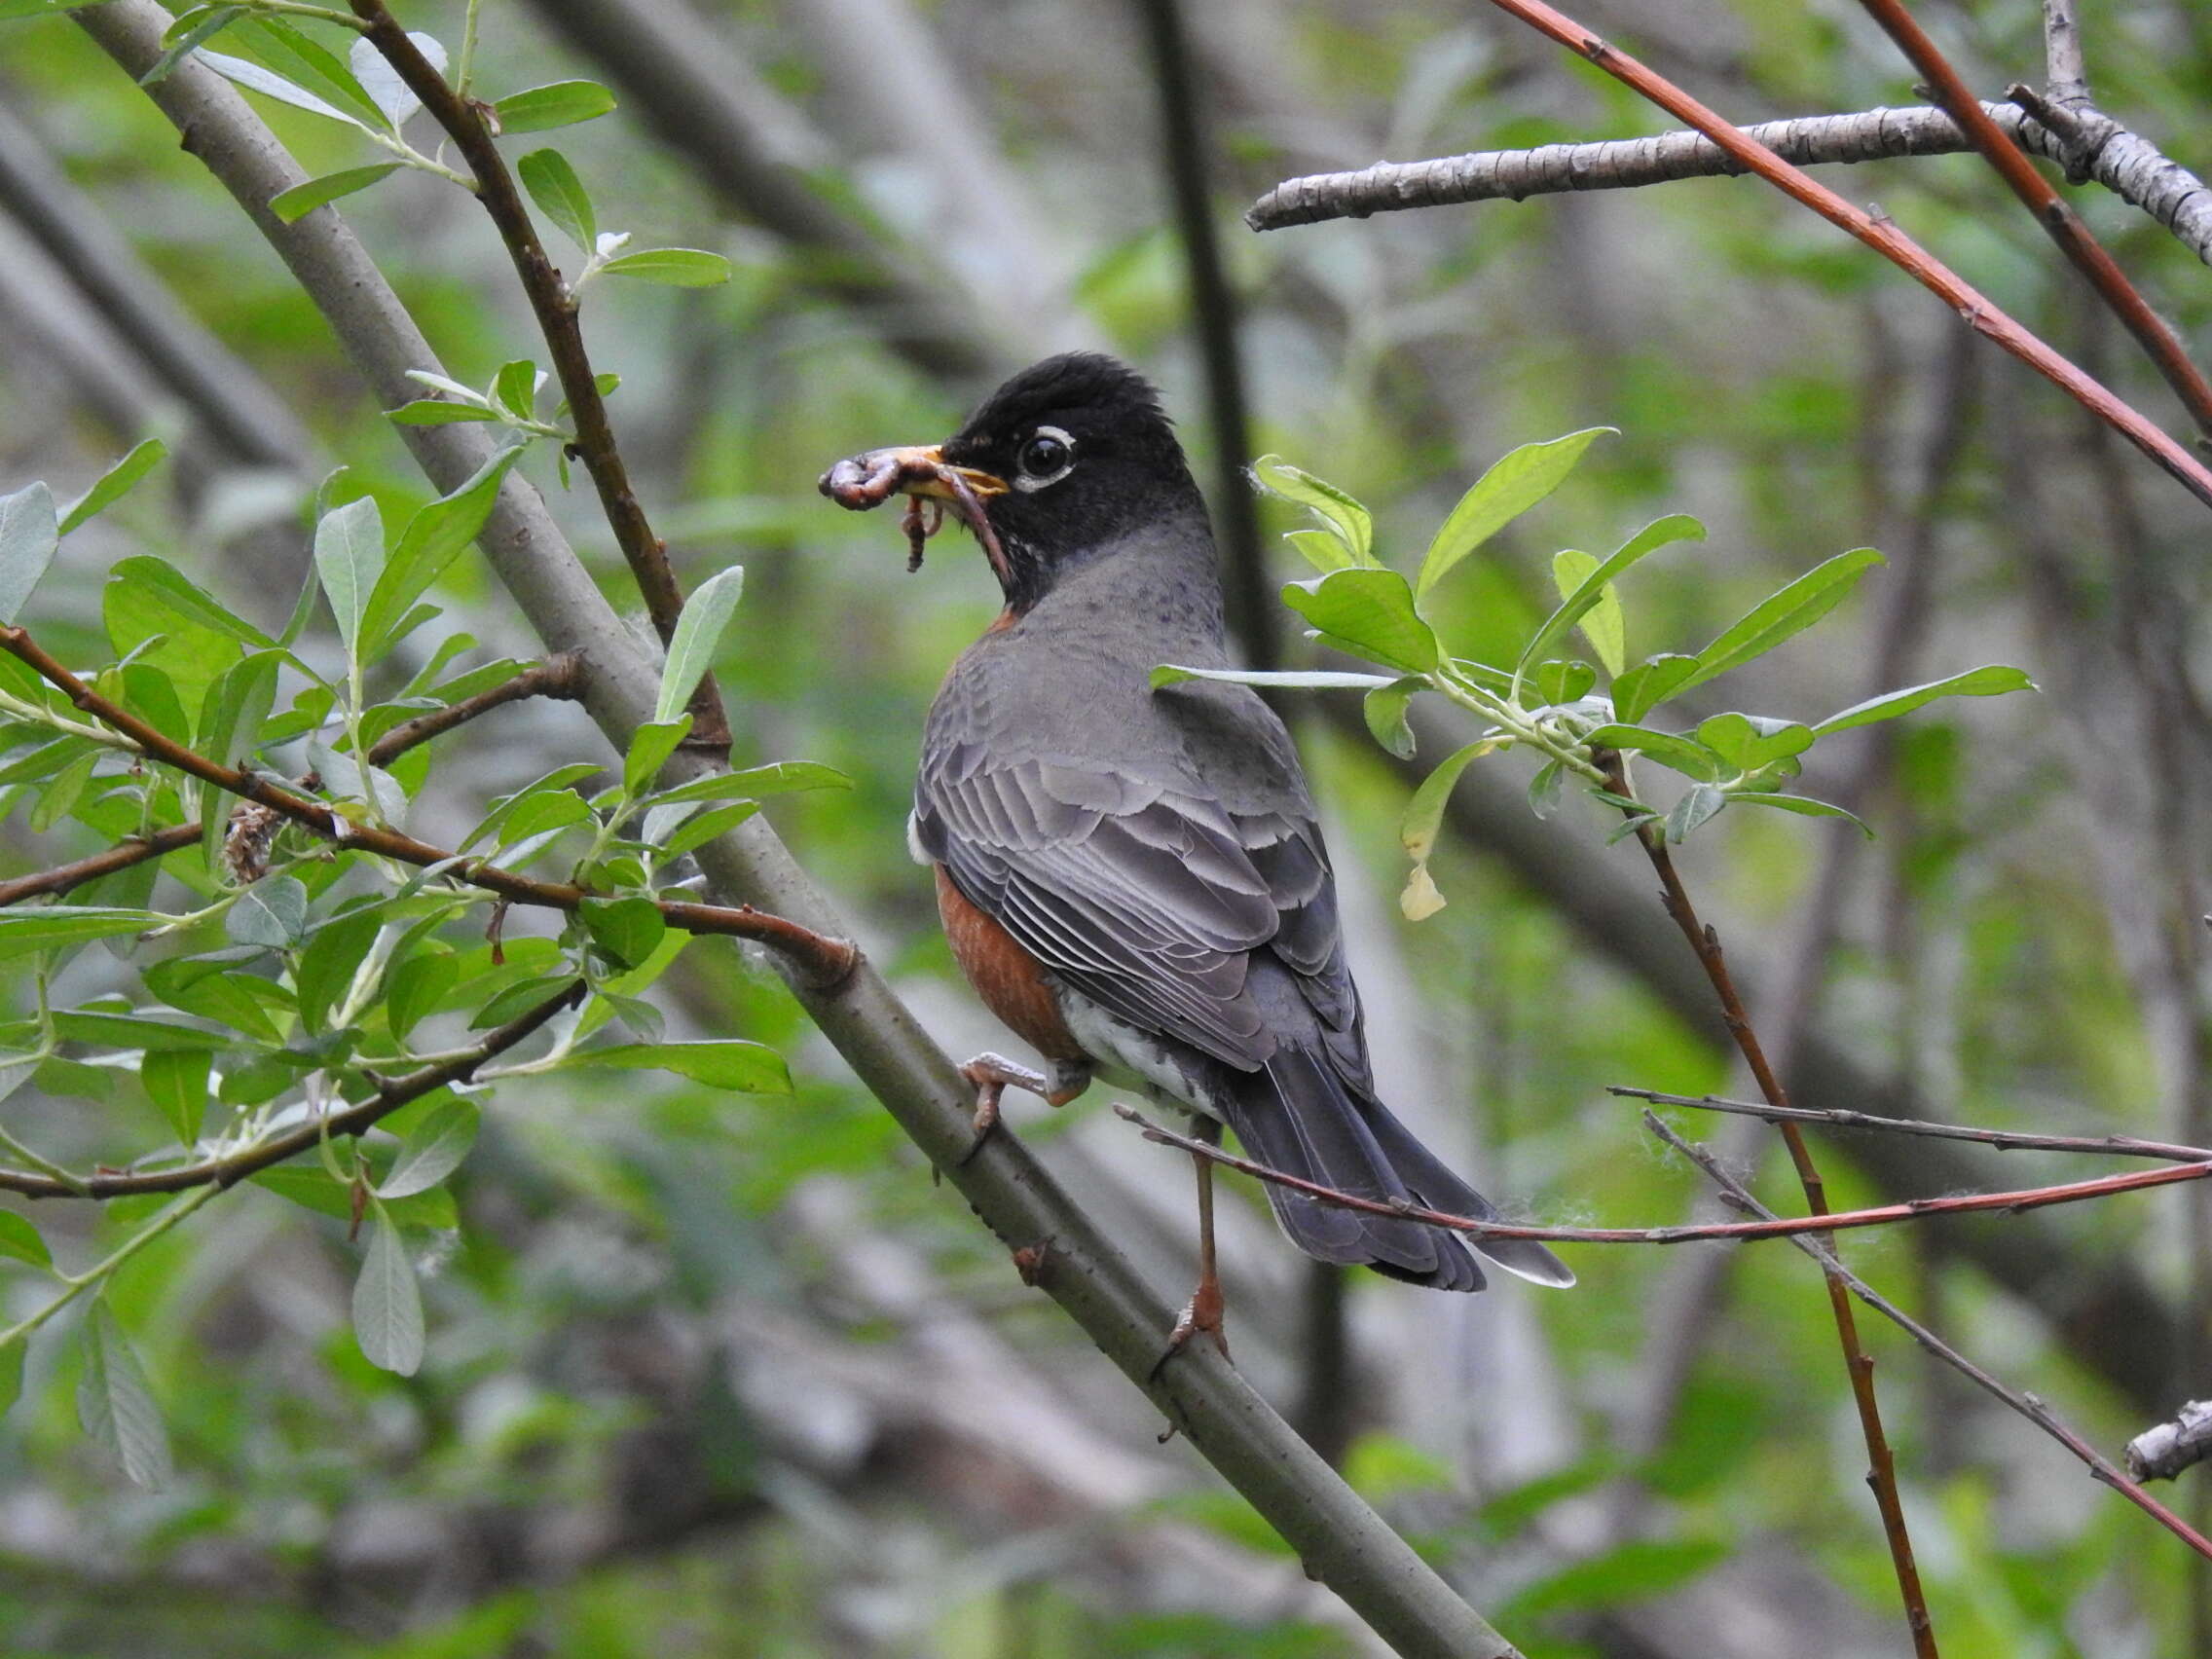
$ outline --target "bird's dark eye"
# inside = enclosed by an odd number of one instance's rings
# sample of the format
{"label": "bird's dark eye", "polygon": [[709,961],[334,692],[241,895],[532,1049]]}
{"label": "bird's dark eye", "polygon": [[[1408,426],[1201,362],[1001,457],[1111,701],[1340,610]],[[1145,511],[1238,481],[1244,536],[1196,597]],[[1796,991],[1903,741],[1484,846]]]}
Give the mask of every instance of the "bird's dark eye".
{"label": "bird's dark eye", "polygon": [[1070,469],[1074,461],[1073,438],[1056,427],[1042,427],[1025,441],[1018,452],[1016,460],[1022,482],[1035,486],[1054,481]]}

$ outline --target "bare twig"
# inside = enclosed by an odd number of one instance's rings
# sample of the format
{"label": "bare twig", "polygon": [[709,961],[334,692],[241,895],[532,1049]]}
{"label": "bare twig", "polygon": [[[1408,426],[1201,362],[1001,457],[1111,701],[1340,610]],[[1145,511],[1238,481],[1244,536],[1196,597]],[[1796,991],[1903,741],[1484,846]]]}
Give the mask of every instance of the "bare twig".
{"label": "bare twig", "polygon": [[1986,112],[1949,61],[1899,0],[1862,0],[1862,5],[1899,47],[1982,155],[2143,349],[2203,432],[2212,433],[2212,387],[2189,357],[2175,334],[2155,312],[2082,219]]}
{"label": "bare twig", "polygon": [[[2039,1397],[2014,1390],[1950,1346],[1873,1289],[1841,1263],[1824,1239],[1796,1238],[1791,1241],[1819,1260],[1831,1278],[1839,1278],[1855,1296],[1902,1328],[1926,1350],[2049,1434],[2091,1470],[2092,1474],[2160,1523],[2198,1554],[2212,1560],[2212,1542],[2146,1492],[2067,1424]],[[1763,1218],[1773,1215],[1705,1149],[1676,1134],[1648,1110],[1644,1115],[1646,1128],[1701,1166],[1737,1207]]]}
{"label": "bare twig", "polygon": [[2042,10],[2046,50],[2047,96],[2060,107],[2073,108],[2088,104],[2089,94],[2075,0],[2043,0]]}
{"label": "bare twig", "polygon": [[2187,1401],[2173,1419],[2136,1436],[2123,1449],[2128,1471],[2136,1480],[2176,1479],[2182,1470],[2212,1456],[2212,1401]]}
{"label": "bare twig", "polygon": [[2115,1135],[2094,1137],[2043,1134],[1932,1123],[1923,1120],[1883,1117],[1847,1109],[1820,1110],[1749,1101],[1708,1095],[1690,1096],[1627,1086],[1608,1086],[1608,1093],[1652,1103],[1758,1118],[1773,1122],[1816,1123],[1834,1127],[1870,1130],[1982,1143],[2004,1150],[2034,1150],[2151,1158],[2186,1162],[2212,1161],[2212,1149]]}
{"label": "bare twig", "polygon": [[1220,1150],[1202,1151],[1206,1143],[1162,1126],[1123,1102],[1115,1104],[1115,1113],[1137,1126],[1149,1140],[1198,1155],[1253,1178],[1298,1192],[1338,1207],[1410,1220],[1475,1237],[1599,1245],[1665,1245],[1717,1241],[1742,1241],[1837,1233],[1944,1215],[2024,1211],[2212,1177],[2212,1161],[2175,1164],[2156,1169],[2025,1190],[1937,1197],[1840,1212],[1824,1210],[1809,1215],[1745,1223],[1688,1223],[1638,1228],[1551,1227],[1473,1219],[1420,1206],[1361,1198]]}
{"label": "bare twig", "polygon": [[375,1092],[365,1100],[323,1117],[313,1117],[281,1133],[238,1152],[165,1169],[140,1172],[102,1172],[72,1181],[26,1170],[0,1168],[0,1190],[27,1198],[73,1198],[106,1200],[135,1195],[175,1193],[207,1186],[227,1187],[313,1148],[326,1138],[360,1135],[387,1115],[440,1088],[467,1081],[483,1064],[520,1043],[564,1009],[579,1001],[588,987],[579,979],[461,1051],[398,1079],[378,1081]]}
{"label": "bare twig", "polygon": [[[244,769],[222,765],[175,742],[147,721],[92,689],[43,649],[20,625],[0,628],[0,648],[21,660],[67,696],[73,705],[129,737],[145,755],[238,796],[270,809],[326,838],[420,867],[447,865],[456,877],[521,903],[574,911],[595,893],[578,885],[539,881],[476,859],[461,857],[383,826],[351,822],[330,807]],[[852,944],[749,906],[730,907],[654,901],[666,923],[690,932],[720,934],[753,940],[784,953],[818,984],[833,986],[851,974],[859,956]]]}
{"label": "bare twig", "polygon": [[[682,595],[668,562],[665,544],[655,536],[630,482],[582,337],[576,300],[547,254],[479,106],[456,93],[381,0],[350,0],[368,39],[451,139],[477,180],[477,195],[504,242],[544,337],[576,434],[571,449],[594,480],[603,509],[662,642],[670,641],[682,607]],[[701,752],[727,755],[731,736],[712,674],[703,677],[686,706],[694,721],[684,746]]]}
{"label": "bare twig", "polygon": [[[1260,232],[1372,213],[1582,191],[1638,188],[1684,179],[1746,174],[1751,166],[1700,131],[1678,131],[1658,135],[1470,154],[1289,179],[1267,192],[1246,212],[1247,223]],[[1981,105],[1998,128],[2032,153],[2070,166],[2153,217],[2207,264],[2212,264],[2212,190],[2138,136],[2093,110],[2055,110],[2011,89],[2011,102]],[[1972,147],[1947,112],[1927,106],[1793,118],[1745,127],[1744,133],[1798,166],[1961,153]]]}
{"label": "bare twig", "polygon": [[2097,414],[2206,505],[2212,506],[2212,474],[2178,442],[2015,320],[1898,229],[1893,221],[1860,209],[1781,158],[1673,83],[1541,0],[1492,0],[1493,4],[1576,53],[1720,145],[1750,169],[1887,258],[1948,304],[1967,322]]}
{"label": "bare twig", "polygon": [[87,882],[200,843],[203,831],[202,822],[195,822],[159,830],[148,836],[133,836],[100,852],[59,866],[0,882],[0,908],[38,896],[63,893]]}
{"label": "bare twig", "polygon": [[584,674],[583,660],[575,652],[562,652],[532,665],[510,679],[480,693],[415,718],[391,728],[369,747],[365,755],[370,763],[383,768],[407,751],[447,732],[488,711],[516,701],[538,696],[573,701],[582,696]]}

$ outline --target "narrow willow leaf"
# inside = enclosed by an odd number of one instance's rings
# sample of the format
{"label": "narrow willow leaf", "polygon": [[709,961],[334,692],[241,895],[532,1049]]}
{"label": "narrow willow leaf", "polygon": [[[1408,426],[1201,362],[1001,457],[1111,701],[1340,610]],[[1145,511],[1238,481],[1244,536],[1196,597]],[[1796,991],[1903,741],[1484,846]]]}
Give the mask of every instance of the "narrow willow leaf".
{"label": "narrow willow leaf", "polygon": [[398,1230],[381,1200],[373,1200],[369,1242],[351,1298],[352,1321],[362,1355],[374,1366],[403,1376],[413,1376],[420,1367],[424,1348],[424,1322],[419,1288]]}
{"label": "narrow willow leaf", "polygon": [[316,527],[313,553],[316,570],[349,655],[357,659],[361,626],[375,583],[385,568],[386,556],[381,515],[373,498],[364,497],[327,513]]}
{"label": "narrow willow leaf", "polygon": [[1815,741],[1815,731],[1799,722],[1731,712],[1708,718],[1697,728],[1696,739],[1740,772],[1750,772],[1803,753]]}
{"label": "narrow willow leaf", "polygon": [[479,1129],[479,1110],[474,1104],[458,1098],[445,1101],[426,1114],[405,1140],[387,1174],[378,1187],[379,1196],[387,1199],[408,1197],[438,1186],[461,1165],[472,1148]]}
{"label": "narrow willow leaf", "polygon": [[1403,673],[1424,674],[1440,667],[1444,655],[1432,630],[1416,610],[1410,587],[1398,572],[1377,567],[1343,570],[1313,580],[1290,583],[1282,591],[1283,602],[1312,624],[1324,642]]}
{"label": "narrow willow leaf", "polygon": [[666,247],[624,253],[607,261],[601,268],[604,274],[627,276],[663,285],[705,287],[728,283],[734,271],[731,262],[722,255],[696,249]]}
{"label": "narrow willow leaf", "polygon": [[1335,529],[1306,529],[1285,533],[1285,537],[1313,568],[1324,573],[1341,569],[1352,568],[1360,563],[1340,534]]}
{"label": "narrow willow leaf", "polygon": [[535,204],[587,255],[593,252],[599,232],[592,201],[571,164],[559,151],[547,148],[527,153],[517,161],[516,171]]}
{"label": "narrow willow leaf", "polygon": [[340,1003],[375,945],[383,925],[378,906],[371,904],[352,909],[318,926],[301,953],[293,975],[298,1011],[303,1027],[311,1033],[321,1033],[330,1011]]}
{"label": "narrow willow leaf", "polygon": [[[1579,620],[1578,626],[1609,675],[1617,676],[1626,669],[1626,633],[1625,614],[1616,584],[1607,583],[1602,590],[1598,601]],[[1566,550],[1555,555],[1553,565],[1555,583],[1562,600],[1569,598],[1595,570],[1599,561],[1585,551]]]}
{"label": "narrow willow leaf", "polygon": [[1556,809],[1562,796],[1564,785],[1564,766],[1559,759],[1547,761],[1534,775],[1528,788],[1528,798],[1531,812],[1540,820],[1548,820]]}
{"label": "narrow willow leaf", "polygon": [[1388,677],[1347,672],[1309,671],[1259,671],[1235,669],[1200,669],[1168,665],[1154,668],[1149,681],[1155,689],[1189,681],[1204,681],[1259,686],[1316,689],[1323,688],[1352,688],[1371,689],[1396,683]]}
{"label": "narrow willow leaf", "polygon": [[747,800],[706,811],[686,820],[672,832],[651,839],[665,860],[674,861],[755,815],[759,811],[758,802]]}
{"label": "narrow willow leaf", "polygon": [[501,133],[513,134],[549,129],[580,123],[605,115],[616,107],[616,99],[607,88],[589,80],[569,80],[535,87],[497,100],[493,107]]}
{"label": "narrow willow leaf", "polygon": [[657,724],[671,721],[681,712],[707,672],[743,589],[744,567],[731,565],[708,579],[690,597],[679,618],[669,645],[653,719]]}
{"label": "narrow willow leaf", "polygon": [[1870,548],[1861,548],[1830,558],[1760,603],[1697,654],[1697,671],[1676,688],[1677,693],[1704,682],[1763,654],[1814,624],[1844,600],[1868,569],[1885,562],[1881,554]]}
{"label": "narrow willow leaf", "polygon": [[63,905],[48,905],[31,908],[0,911],[0,960],[10,960],[41,950],[63,947],[102,938],[145,931],[168,919],[154,911]]}
{"label": "narrow willow leaf", "polygon": [[408,521],[389,559],[378,572],[366,599],[361,623],[364,660],[375,661],[400,635],[398,626],[419,598],[444,573],[481,530],[494,507],[504,476],[523,453],[520,445],[497,450],[472,476],[448,495],[423,507]]}
{"label": "narrow willow leaf", "polygon": [[1410,701],[1416,693],[1426,687],[1427,682],[1419,677],[1407,677],[1371,690],[1363,700],[1363,715],[1370,733],[1381,746],[1400,759],[1410,758],[1416,754],[1416,741],[1407,718]]}
{"label": "narrow willow leaf", "polygon": [[393,968],[387,978],[384,1008],[388,1025],[395,1040],[404,1041],[417,1023],[438,1006],[459,983],[461,966],[453,953],[440,947],[410,957]]}
{"label": "narrow willow leaf", "polygon": [[[139,443],[114,464],[81,497],[59,515],[58,534],[65,536],[126,495],[167,456],[166,445],[160,439],[150,438]],[[0,502],[0,514],[5,512],[5,504]]]}
{"label": "narrow willow leaf", "polygon": [[[349,54],[352,75],[394,131],[422,106],[421,101],[372,42],[365,38],[356,38]],[[407,37],[441,74],[447,65],[447,55],[441,43],[426,33],[410,31]]]}
{"label": "narrow willow leaf", "polygon": [[1591,442],[1601,434],[1618,434],[1615,428],[1599,426],[1570,433],[1557,439],[1521,446],[1498,460],[1469,489],[1439,529],[1422,558],[1418,586],[1418,596],[1425,598],[1440,578],[1508,522],[1540,502],[1567,477]]}
{"label": "narrow willow leaf", "polygon": [[1585,734],[1585,740],[1593,747],[1641,753],[1684,775],[1702,782],[1717,779],[1725,769],[1721,758],[1693,738],[1622,723],[1612,723],[1594,728]]}
{"label": "narrow willow leaf", "polygon": [[37,1268],[45,1269],[52,1267],[52,1258],[46,1242],[33,1224],[26,1217],[12,1211],[0,1211],[0,1256],[18,1260]]}
{"label": "narrow willow leaf", "polygon": [[396,424],[411,425],[433,425],[473,422],[498,422],[500,418],[498,412],[482,405],[436,399],[419,399],[387,412],[387,418]]}
{"label": "narrow willow leaf", "polygon": [[1702,524],[1688,515],[1668,515],[1646,526],[1593,570],[1549,617],[1526,645],[1516,664],[1516,677],[1526,673],[1529,664],[1541,659],[1586,613],[1599,604],[1612,581],[1641,559],[1670,543],[1685,539],[1701,539],[1706,533]]}
{"label": "narrow willow leaf", "polygon": [[668,722],[645,722],[634,732],[625,757],[624,772],[624,789],[631,796],[639,795],[647,789],[663,765],[690,732],[692,720],[687,714]]}
{"label": "narrow willow leaf", "polygon": [[529,359],[517,359],[503,364],[494,379],[490,395],[496,405],[524,420],[532,419],[534,413],[538,375],[535,362]]}
{"label": "narrow willow leaf", "polygon": [[280,76],[248,60],[200,49],[195,55],[198,60],[236,84],[305,111],[368,130],[370,124],[348,113]]}
{"label": "narrow willow leaf", "polygon": [[[205,8],[180,15],[164,36],[166,50],[153,65],[138,78],[138,85],[147,88],[158,86],[174,72],[176,65],[205,42],[248,13],[245,6],[226,5]],[[4,5],[0,5],[0,19],[10,15]]]}
{"label": "narrow willow leaf", "polygon": [[667,925],[655,903],[640,895],[612,899],[585,899],[579,906],[579,916],[593,942],[627,970],[646,962],[665,937]]}
{"label": "narrow willow leaf", "polygon": [[1682,795],[1665,816],[1664,825],[1665,835],[1670,842],[1680,843],[1693,831],[1715,815],[1727,804],[1729,797],[1714,785],[1699,782]]}
{"label": "narrow willow leaf", "polygon": [[276,875],[264,878],[246,890],[229,911],[226,921],[228,936],[235,943],[286,950],[299,942],[304,931],[308,902],[306,887],[296,876]]}
{"label": "narrow willow leaf", "polygon": [[1409,920],[1420,921],[1444,907],[1445,901],[1435,887],[1427,866],[1452,791],[1468,764],[1501,746],[1495,739],[1486,739],[1469,744],[1443,760],[1419,786],[1408,805],[1401,824],[1401,841],[1413,862],[1413,868],[1401,900],[1401,909]]}
{"label": "narrow willow leaf", "polygon": [[1651,710],[1672,695],[1696,673],[1697,659],[1692,656],[1661,652],[1617,677],[1611,689],[1618,719],[1631,724],[1641,722]]}
{"label": "narrow willow leaf", "polygon": [[1596,682],[1596,671],[1588,664],[1576,659],[1554,659],[1539,665],[1530,681],[1539,703],[1545,707],[1577,704],[1589,693]]}
{"label": "narrow willow leaf", "polygon": [[748,1093],[790,1093],[793,1089],[788,1068],[780,1054],[763,1045],[740,1040],[632,1044],[589,1050],[571,1055],[563,1069],[662,1069],[713,1087]]}
{"label": "narrow willow leaf", "polygon": [[129,1480],[150,1490],[166,1484],[173,1471],[168,1438],[142,1366],[103,1298],[94,1301],[84,1325],[81,1342],[82,1365],[77,1393],[79,1419],[88,1437],[116,1456]]}
{"label": "narrow willow leaf", "polygon": [[790,761],[705,776],[651,796],[653,805],[672,805],[684,802],[742,797],[750,799],[821,789],[851,788],[851,779],[836,769],[817,762]]}
{"label": "narrow willow leaf", "polygon": [[148,1050],[143,1055],[139,1073],[142,1086],[174,1132],[179,1144],[188,1149],[196,1145],[208,1099],[212,1054],[204,1050]]}
{"label": "narrow willow leaf", "polygon": [[1339,537],[1349,555],[1349,565],[1374,569],[1379,565],[1372,552],[1372,516],[1361,502],[1345,491],[1284,461],[1280,456],[1270,454],[1257,459],[1250,471],[1255,483],[1267,493],[1309,509]]}
{"label": "narrow willow leaf", "polygon": [[1811,797],[1765,793],[1748,792],[1730,794],[1731,803],[1770,807],[1802,816],[1842,818],[1853,824],[1869,839],[1874,838],[1874,831],[1853,813],[1842,807]]}
{"label": "narrow willow leaf", "polygon": [[1981,696],[2039,689],[2027,674],[2016,668],[1991,664],[1933,682],[1883,694],[1830,716],[1811,728],[1819,736],[1902,716],[1940,698],[1961,695]]}
{"label": "narrow willow leaf", "polygon": [[46,483],[36,482],[0,499],[0,623],[13,624],[52,562],[57,544],[58,527],[54,500]]}
{"label": "narrow willow leaf", "polygon": [[328,103],[348,119],[369,130],[387,128],[387,116],[345,61],[314,39],[278,17],[258,16],[234,26],[231,37],[259,59],[264,66],[292,85]]}
{"label": "narrow willow leaf", "polygon": [[287,225],[295,223],[315,208],[373,185],[399,168],[400,163],[379,163],[344,169],[311,179],[284,191],[270,200],[269,207],[278,220]]}
{"label": "narrow willow leaf", "polygon": [[137,555],[119,562],[110,573],[110,588],[122,587],[153,609],[228,637],[247,646],[266,648],[275,646],[276,641],[219,603],[166,561],[152,555]]}

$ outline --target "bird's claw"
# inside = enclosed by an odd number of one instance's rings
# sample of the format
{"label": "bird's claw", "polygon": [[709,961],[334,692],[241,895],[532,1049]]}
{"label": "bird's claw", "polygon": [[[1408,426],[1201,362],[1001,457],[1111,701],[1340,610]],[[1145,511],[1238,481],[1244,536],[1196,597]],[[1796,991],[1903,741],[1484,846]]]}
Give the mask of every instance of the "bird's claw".
{"label": "bird's claw", "polygon": [[1178,1316],[1163,1350],[1148,1374],[1147,1382],[1156,1381],[1164,1366],[1199,1333],[1209,1336],[1224,1359],[1234,1363],[1225,1335],[1225,1304],[1219,1280],[1208,1278],[1200,1283]]}

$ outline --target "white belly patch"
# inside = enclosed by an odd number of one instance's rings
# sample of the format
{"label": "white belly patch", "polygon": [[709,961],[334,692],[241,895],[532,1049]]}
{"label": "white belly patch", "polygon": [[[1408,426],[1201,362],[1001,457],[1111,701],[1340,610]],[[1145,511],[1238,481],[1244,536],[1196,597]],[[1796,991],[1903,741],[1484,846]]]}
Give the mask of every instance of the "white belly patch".
{"label": "white belly patch", "polygon": [[1220,1120],[1224,1115],[1167,1047],[1064,984],[1058,986],[1061,1014],[1071,1033],[1096,1062],[1097,1074],[1111,1085],[1137,1090],[1155,1100]]}

